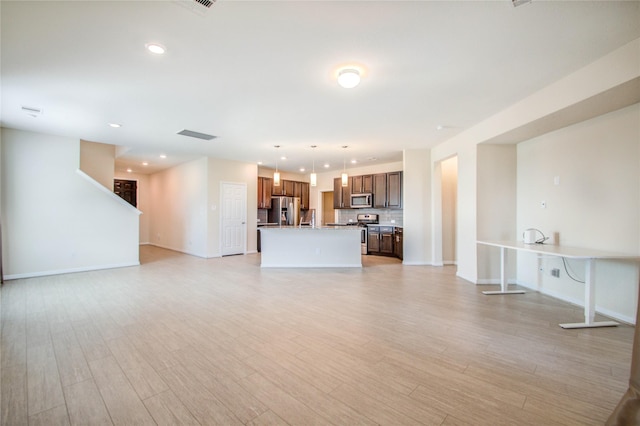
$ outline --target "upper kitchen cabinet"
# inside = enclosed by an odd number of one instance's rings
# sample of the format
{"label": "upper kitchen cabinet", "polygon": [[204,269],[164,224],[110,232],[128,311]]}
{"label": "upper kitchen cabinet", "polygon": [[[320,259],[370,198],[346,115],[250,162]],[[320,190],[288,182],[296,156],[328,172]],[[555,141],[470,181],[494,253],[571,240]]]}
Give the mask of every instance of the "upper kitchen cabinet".
{"label": "upper kitchen cabinet", "polygon": [[309,183],[303,182],[301,182],[301,195],[300,208],[303,210],[308,210],[309,208],[310,191],[310,187]]}
{"label": "upper kitchen cabinet", "polygon": [[387,173],[382,173],[373,175],[373,208],[387,208]]}
{"label": "upper kitchen cabinet", "polygon": [[363,175],[361,176],[352,176],[350,180],[351,182],[351,194],[369,194],[373,192],[373,175]]}
{"label": "upper kitchen cabinet", "polygon": [[346,209],[351,207],[350,203],[351,201],[351,190],[350,186],[343,187],[341,178],[334,178],[334,193],[333,197],[334,201],[334,209]]}
{"label": "upper kitchen cabinet", "polygon": [[402,208],[402,172],[392,172],[387,174],[387,208]]}
{"label": "upper kitchen cabinet", "polygon": [[277,196],[282,196],[284,195],[283,190],[284,192],[284,186],[283,184],[284,182],[281,178],[280,183],[281,184],[277,186],[273,185],[272,186],[272,195]]}
{"label": "upper kitchen cabinet", "polygon": [[402,208],[402,171],[396,172],[384,173],[373,175],[373,208],[386,208],[397,209]]}
{"label": "upper kitchen cabinet", "polygon": [[258,186],[257,190],[258,200],[258,209],[271,209],[271,199],[273,187],[273,182],[271,178],[262,177],[258,177]]}

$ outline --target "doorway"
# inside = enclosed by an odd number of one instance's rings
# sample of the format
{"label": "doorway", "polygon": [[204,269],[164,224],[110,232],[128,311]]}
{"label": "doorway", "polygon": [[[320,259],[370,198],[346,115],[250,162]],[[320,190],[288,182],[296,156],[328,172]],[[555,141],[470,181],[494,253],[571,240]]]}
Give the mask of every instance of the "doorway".
{"label": "doorway", "polygon": [[132,206],[137,208],[137,181],[133,180],[114,179],[114,193],[132,205]]}
{"label": "doorway", "polygon": [[458,175],[458,157],[456,156],[445,160],[440,163],[441,177],[442,233],[442,263],[445,265],[457,265],[457,246],[456,242],[457,236],[457,197]]}
{"label": "doorway", "polygon": [[322,192],[322,226],[326,226],[328,222],[331,223],[335,222],[335,212],[333,206],[333,191]]}
{"label": "doorway", "polygon": [[221,204],[222,208],[221,221],[221,256],[229,255],[246,254],[246,237],[247,233],[246,220],[246,205],[247,191],[246,184],[240,183],[221,183]]}

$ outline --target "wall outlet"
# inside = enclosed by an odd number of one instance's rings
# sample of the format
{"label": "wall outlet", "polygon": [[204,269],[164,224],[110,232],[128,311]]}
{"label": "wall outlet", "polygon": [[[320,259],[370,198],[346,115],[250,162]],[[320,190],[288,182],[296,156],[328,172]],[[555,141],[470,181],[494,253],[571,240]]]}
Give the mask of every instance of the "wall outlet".
{"label": "wall outlet", "polygon": [[554,277],[559,278],[560,274],[560,270],[557,268],[553,268],[551,271],[551,275]]}

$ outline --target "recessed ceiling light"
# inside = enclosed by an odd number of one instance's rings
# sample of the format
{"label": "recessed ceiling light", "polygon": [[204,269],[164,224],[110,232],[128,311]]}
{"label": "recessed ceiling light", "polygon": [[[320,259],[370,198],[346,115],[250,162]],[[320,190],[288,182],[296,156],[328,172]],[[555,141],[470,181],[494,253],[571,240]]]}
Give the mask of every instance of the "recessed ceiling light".
{"label": "recessed ceiling light", "polygon": [[352,165],[353,164],[356,164],[358,162],[356,161],[358,160],[355,159],[351,160]]}
{"label": "recessed ceiling light", "polygon": [[330,166],[330,164],[326,163],[325,165],[324,163],[324,168],[329,168]]}
{"label": "recessed ceiling light", "polygon": [[166,49],[163,45],[156,43],[147,43],[145,46],[148,51],[155,54],[160,55],[164,54],[166,50]]}
{"label": "recessed ceiling light", "polygon": [[300,172],[304,172],[305,170],[304,166],[303,168],[302,166],[299,170]]}
{"label": "recessed ceiling light", "polygon": [[262,161],[258,161],[257,163],[258,165],[262,165],[264,163]]}
{"label": "recessed ceiling light", "polygon": [[113,128],[120,128],[121,126],[121,124],[117,123],[109,123],[109,126]]}
{"label": "recessed ceiling light", "polygon": [[147,162],[143,162],[142,165],[144,166],[148,166],[149,163]]}
{"label": "recessed ceiling light", "polygon": [[285,156],[283,156],[279,159],[283,160],[287,160],[287,157]]}
{"label": "recessed ceiling light", "polygon": [[126,171],[129,173],[133,172],[132,171],[131,167],[130,169],[129,167]]}
{"label": "recessed ceiling light", "polygon": [[444,129],[446,127],[442,125],[437,125],[436,130],[438,130],[439,131]]}
{"label": "recessed ceiling light", "polygon": [[161,154],[159,157],[163,159],[167,158],[168,157],[164,154]]}

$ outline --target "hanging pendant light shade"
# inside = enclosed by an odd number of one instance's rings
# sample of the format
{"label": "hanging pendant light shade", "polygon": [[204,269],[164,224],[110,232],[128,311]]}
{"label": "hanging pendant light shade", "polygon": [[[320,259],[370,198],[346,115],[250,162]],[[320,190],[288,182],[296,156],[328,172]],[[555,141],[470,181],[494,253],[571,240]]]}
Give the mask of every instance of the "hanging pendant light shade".
{"label": "hanging pendant light shade", "polygon": [[[315,158],[313,158],[312,161],[312,172],[310,175],[310,186],[312,187],[316,187],[317,185],[317,175],[315,172]],[[316,145],[312,145],[311,148],[314,149],[316,148]]]}
{"label": "hanging pendant light shade", "polygon": [[[343,172],[341,175],[341,181],[342,187],[347,187],[348,185],[348,176],[346,172],[346,160],[344,156],[343,157]],[[342,146],[342,148],[346,150],[346,148],[349,146]]]}
{"label": "hanging pendant light shade", "polygon": [[[273,186],[279,187],[280,185],[280,174],[278,171],[278,161],[276,156],[276,169],[273,176]],[[278,145],[273,146],[277,149],[281,146]]]}

